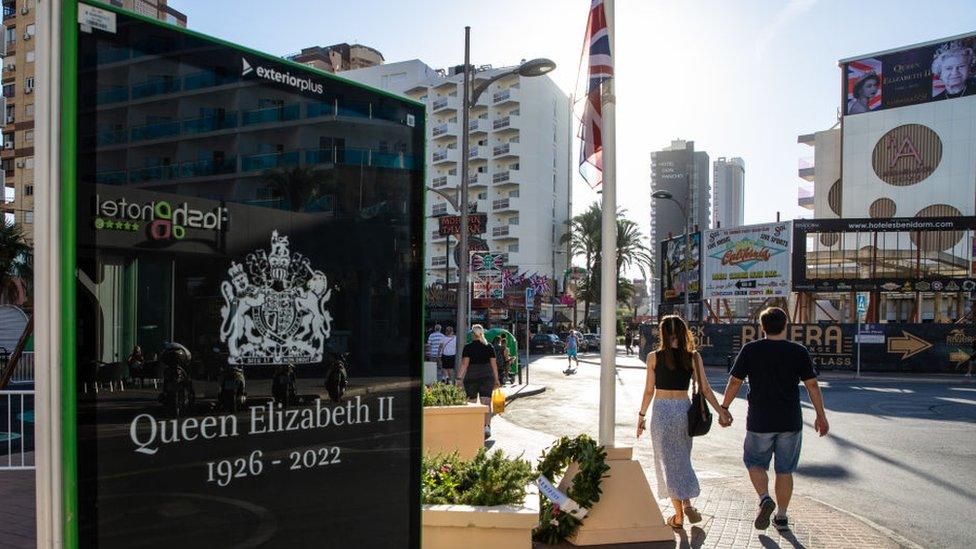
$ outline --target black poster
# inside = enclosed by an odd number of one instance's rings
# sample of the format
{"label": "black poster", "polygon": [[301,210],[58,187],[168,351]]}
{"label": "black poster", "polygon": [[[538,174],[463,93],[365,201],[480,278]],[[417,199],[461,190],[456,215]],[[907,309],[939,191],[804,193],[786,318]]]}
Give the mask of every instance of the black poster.
{"label": "black poster", "polygon": [[76,335],[77,479],[78,533],[81,547],[419,547],[420,389],[421,360],[424,106],[171,26],[101,8],[102,17],[79,32],[77,92],[77,318],[67,322]]}

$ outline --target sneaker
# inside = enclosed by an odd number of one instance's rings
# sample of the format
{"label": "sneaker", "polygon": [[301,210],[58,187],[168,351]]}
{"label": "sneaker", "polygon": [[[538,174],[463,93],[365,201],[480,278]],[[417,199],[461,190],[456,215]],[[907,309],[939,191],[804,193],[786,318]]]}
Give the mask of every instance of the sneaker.
{"label": "sneaker", "polygon": [[759,510],[753,526],[759,530],[764,530],[768,528],[770,523],[770,518],[776,506],[772,498],[767,496],[768,497],[763,498],[759,505]]}
{"label": "sneaker", "polygon": [[780,517],[778,516],[773,518],[772,522],[776,530],[780,532],[785,532],[790,530],[788,522],[788,518],[785,516]]}

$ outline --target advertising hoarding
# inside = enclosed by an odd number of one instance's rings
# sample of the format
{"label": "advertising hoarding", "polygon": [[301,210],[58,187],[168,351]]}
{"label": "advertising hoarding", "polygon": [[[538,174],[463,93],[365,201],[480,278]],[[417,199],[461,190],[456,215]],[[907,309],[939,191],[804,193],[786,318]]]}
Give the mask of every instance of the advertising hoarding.
{"label": "advertising hoarding", "polygon": [[790,242],[792,231],[790,222],[782,222],[706,231],[703,258],[704,266],[703,299],[718,298],[779,297],[788,296],[791,290],[790,269]]}
{"label": "advertising hoarding", "polygon": [[976,216],[951,217],[864,219],[822,219],[794,220],[793,225],[793,265],[792,274],[794,291],[888,291],[895,292],[936,291],[976,291],[973,243],[976,239]]}
{"label": "advertising hoarding", "polygon": [[976,59],[973,54],[976,46],[976,33],[956,37],[933,43],[872,56],[842,61],[844,98],[844,115],[853,115],[899,107],[968,96],[976,94]]}
{"label": "advertising hoarding", "polygon": [[66,34],[65,57],[77,58],[77,72],[66,74],[65,90],[77,90],[76,100],[65,109],[61,132],[78,144],[63,157],[76,174],[61,181],[77,202],[63,213],[76,263],[62,266],[77,279],[63,292],[78,314],[61,320],[75,345],[64,350],[66,399],[65,455],[77,461],[66,468],[66,546],[99,547],[246,546],[419,547],[421,328],[422,313],[424,105],[351,83],[294,63],[106,6],[85,6],[86,23]]}
{"label": "advertising hoarding", "polygon": [[[688,292],[689,302],[696,302],[701,300],[701,232],[696,232],[689,235],[689,246],[685,246],[685,236],[681,235],[661,242],[661,304],[674,304],[683,303],[685,298],[685,292]],[[686,252],[690,252],[689,258],[686,262]]]}

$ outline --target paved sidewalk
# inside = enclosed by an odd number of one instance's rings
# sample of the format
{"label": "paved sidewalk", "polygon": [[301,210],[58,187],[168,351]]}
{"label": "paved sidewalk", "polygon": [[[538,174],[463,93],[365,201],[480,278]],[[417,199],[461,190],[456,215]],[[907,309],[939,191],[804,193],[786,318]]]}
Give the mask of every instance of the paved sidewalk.
{"label": "paved sidewalk", "polygon": [[[758,501],[745,474],[734,477],[722,475],[704,476],[700,479],[702,491],[694,503],[704,517],[699,525],[687,525],[683,532],[676,533],[674,542],[634,544],[606,546],[602,549],[650,549],[684,547],[707,549],[712,548],[845,548],[916,548],[920,546],[862,518],[800,494],[795,494],[790,506],[791,531],[781,536],[772,526],[764,531],[756,531],[753,526]],[[542,452],[556,440],[553,435],[524,427],[507,420],[504,414],[493,419],[490,448],[503,450],[508,455],[520,455],[536,464]],[[641,451],[640,460],[652,489],[656,491],[656,482],[652,463]],[[665,517],[673,513],[669,499],[657,501]],[[535,544],[538,549],[550,546]],[[567,544],[557,547],[573,547]]]}
{"label": "paved sidewalk", "polygon": [[35,483],[33,470],[6,470],[0,472],[0,547],[7,549],[34,549],[36,544]]}

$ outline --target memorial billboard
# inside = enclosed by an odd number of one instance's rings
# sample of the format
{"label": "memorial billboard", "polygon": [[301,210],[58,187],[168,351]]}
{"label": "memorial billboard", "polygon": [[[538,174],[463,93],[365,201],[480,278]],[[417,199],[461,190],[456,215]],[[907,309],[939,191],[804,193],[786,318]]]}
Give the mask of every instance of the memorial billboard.
{"label": "memorial billboard", "polygon": [[310,68],[108,6],[65,3],[65,106],[62,119],[65,273],[64,298],[76,314],[64,316],[62,329],[73,344],[64,351],[65,467],[66,546],[99,547],[419,547],[422,315],[424,106]]}
{"label": "memorial billboard", "polygon": [[779,297],[788,296],[791,290],[790,273],[790,241],[792,234],[790,221],[766,224],[717,229],[706,231],[703,256],[704,269],[703,276],[703,298],[726,298]]}
{"label": "memorial billboard", "polygon": [[976,44],[976,34],[967,34],[919,45],[857,58],[847,59],[840,62],[843,74],[844,115],[853,115],[930,102],[968,96],[976,94],[976,60],[973,55]]}
{"label": "memorial billboard", "polygon": [[685,234],[661,241],[661,303],[666,304],[684,303],[686,291],[690,302],[696,302],[701,300],[701,232],[690,233],[688,240],[689,245],[685,245]]}

